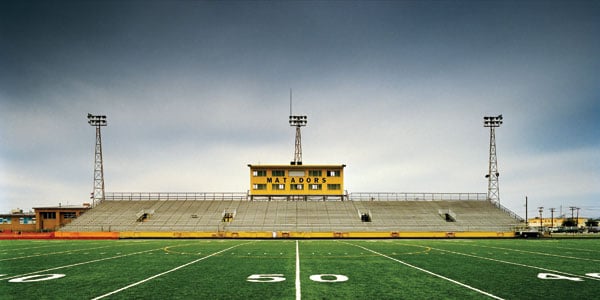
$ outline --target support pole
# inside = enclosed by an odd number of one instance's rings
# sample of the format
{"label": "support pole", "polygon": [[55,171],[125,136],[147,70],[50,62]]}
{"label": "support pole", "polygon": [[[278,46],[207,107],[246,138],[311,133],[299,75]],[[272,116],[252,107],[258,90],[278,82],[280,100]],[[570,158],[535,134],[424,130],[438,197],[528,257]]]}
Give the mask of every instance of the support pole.
{"label": "support pole", "polygon": [[488,179],[488,193],[487,200],[493,203],[498,204],[500,203],[499,190],[499,183],[498,178],[499,176],[497,160],[496,149],[495,128],[499,127],[503,123],[502,119],[503,119],[502,115],[493,117],[491,116],[484,116],[484,127],[490,128],[489,158],[488,172],[485,177]]}
{"label": "support pole", "polygon": [[103,161],[102,148],[101,131],[101,127],[107,125],[106,116],[100,116],[88,114],[88,123],[92,126],[96,126],[96,132],[95,155],[93,185],[93,191],[91,195],[92,201],[92,208],[104,201],[105,197],[105,187],[104,182]]}

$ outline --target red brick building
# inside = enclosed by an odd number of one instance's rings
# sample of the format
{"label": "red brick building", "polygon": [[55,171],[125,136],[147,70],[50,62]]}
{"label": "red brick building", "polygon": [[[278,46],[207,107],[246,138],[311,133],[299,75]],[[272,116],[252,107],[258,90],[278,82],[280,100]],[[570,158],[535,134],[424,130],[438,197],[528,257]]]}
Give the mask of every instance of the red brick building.
{"label": "red brick building", "polygon": [[36,225],[35,230],[40,231],[56,231],[62,226],[69,223],[74,219],[78,217],[89,209],[91,208],[88,204],[83,206],[68,206],[46,207],[38,207],[34,208],[35,213]]}

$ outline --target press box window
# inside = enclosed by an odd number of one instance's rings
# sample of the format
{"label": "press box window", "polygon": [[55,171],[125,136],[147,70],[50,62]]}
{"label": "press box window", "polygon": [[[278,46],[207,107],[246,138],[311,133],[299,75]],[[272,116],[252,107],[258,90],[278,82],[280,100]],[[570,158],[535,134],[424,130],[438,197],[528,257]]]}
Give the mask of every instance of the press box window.
{"label": "press box window", "polygon": [[285,170],[272,170],[272,176],[275,176],[280,177],[285,176]]}
{"label": "press box window", "polygon": [[40,214],[43,220],[44,219],[56,219],[56,212],[41,212]]}
{"label": "press box window", "polygon": [[273,184],[272,186],[272,190],[285,190],[285,185],[283,184]]}
{"label": "press box window", "polygon": [[322,190],[322,185],[320,184],[311,184],[309,188],[311,189],[309,190]]}
{"label": "press box window", "polygon": [[23,217],[19,219],[20,224],[35,224],[35,218],[29,217]]}
{"label": "press box window", "polygon": [[265,184],[254,184],[253,187],[254,190],[265,190],[267,189],[267,185]]}
{"label": "press box window", "polygon": [[327,172],[327,176],[330,177],[340,177],[341,172],[339,171],[341,170],[328,170]]}
{"label": "press box window", "polygon": [[266,170],[254,170],[253,172],[253,176],[256,177],[262,177],[266,176]]}
{"label": "press box window", "polygon": [[305,171],[301,170],[290,170],[289,172],[289,176],[292,177],[304,177],[305,175]]}
{"label": "press box window", "polygon": [[309,170],[308,173],[309,176],[314,177],[321,177],[322,175],[322,171],[320,170]]}
{"label": "press box window", "polygon": [[303,190],[304,188],[303,184],[292,184],[291,187],[292,190]]}
{"label": "press box window", "polygon": [[64,212],[63,214],[63,218],[66,219],[72,219],[76,218],[76,213],[74,212]]}
{"label": "press box window", "polygon": [[328,190],[341,190],[341,185],[339,184],[328,184],[327,186]]}

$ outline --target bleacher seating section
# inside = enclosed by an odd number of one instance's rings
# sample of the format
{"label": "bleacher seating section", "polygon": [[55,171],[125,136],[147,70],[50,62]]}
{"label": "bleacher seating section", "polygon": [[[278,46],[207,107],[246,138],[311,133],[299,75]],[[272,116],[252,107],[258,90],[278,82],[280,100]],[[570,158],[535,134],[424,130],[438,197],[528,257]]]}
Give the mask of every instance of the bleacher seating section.
{"label": "bleacher seating section", "polygon": [[[490,202],[478,200],[474,201],[300,201],[253,201],[231,200],[175,200],[159,201],[145,200],[143,201],[105,201],[61,229],[61,231],[79,232],[100,231],[195,231],[202,232],[235,231],[260,232],[271,231],[312,232],[354,232],[401,231],[446,231],[450,232],[471,231],[511,231],[520,222]],[[362,214],[369,213],[370,222],[364,222]],[[452,221],[439,212],[452,213]],[[225,220],[226,213],[233,215],[232,219]],[[146,214],[145,218],[140,218],[141,214]]]}

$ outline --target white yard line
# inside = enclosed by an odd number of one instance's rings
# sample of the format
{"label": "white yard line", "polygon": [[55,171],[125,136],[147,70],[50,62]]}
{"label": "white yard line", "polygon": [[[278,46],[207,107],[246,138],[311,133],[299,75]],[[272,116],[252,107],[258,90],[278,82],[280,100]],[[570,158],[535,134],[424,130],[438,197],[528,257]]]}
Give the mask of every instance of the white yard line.
{"label": "white yard line", "polygon": [[345,243],[351,245],[352,245],[381,256],[397,262],[409,267],[431,275],[445,280],[461,286],[489,297],[495,299],[504,299],[494,295],[466,284],[459,282],[450,278],[444,276],[410,264],[392,257],[386,255],[362,246],[349,243]]}
{"label": "white yard line", "polygon": [[101,246],[103,247],[98,247],[82,249],[67,250],[63,251],[56,252],[44,253],[29,255],[18,257],[0,259],[0,261],[4,261],[22,259],[35,257],[46,256],[51,255],[68,253],[73,252],[79,252],[83,251],[100,249],[105,248],[114,247],[112,246]]}
{"label": "white yard line", "polygon": [[93,263],[101,261],[114,259],[133,255],[140,254],[153,251],[161,250],[164,248],[156,248],[158,249],[154,249],[142,251],[126,254],[115,256],[98,259],[83,262],[71,264],[63,266],[56,267],[43,270],[36,271],[28,273],[17,275],[12,276],[4,278],[0,278],[0,282],[2,280],[6,280],[25,276],[44,272],[56,270],[66,268],[78,266],[86,264]]}
{"label": "white yard line", "polygon": [[565,275],[572,277],[583,278],[600,281],[600,278],[590,276],[582,275],[578,275],[566,272],[545,268],[529,265],[507,261],[491,258],[470,254],[458,252],[454,251],[431,247],[431,249],[449,253],[486,260],[507,264],[535,269],[547,272]]}
{"label": "white yard line", "polygon": [[[74,252],[78,252],[83,251],[100,249],[104,248],[115,247],[114,245],[106,245],[108,246],[94,247],[93,248],[77,249],[65,250],[56,252],[42,253],[23,256],[17,257],[8,258],[4,258],[0,259],[0,261],[4,261],[22,259],[36,257],[52,255],[58,254],[62,254]],[[152,243],[144,241],[136,244],[137,246],[141,243]],[[30,249],[36,248],[38,247],[33,247]],[[94,244],[100,244],[98,243],[91,243]],[[134,245],[135,244],[131,244],[129,245]],[[90,245],[92,244],[87,244]]]}
{"label": "white yard line", "polygon": [[248,243],[242,243],[244,244],[239,244],[222,250],[195,260],[185,264],[179,266],[169,270],[152,276],[124,287],[116,290],[94,298],[91,300],[95,300],[104,298],[122,291],[138,285],[159,277],[164,275],[175,271],[198,262],[208,258],[229,250]]}
{"label": "white yard line", "polygon": [[296,295],[296,300],[300,300],[301,298],[301,290],[300,271],[300,262],[299,251],[298,240],[296,240],[296,275],[295,279]]}
{"label": "white yard line", "polygon": [[596,262],[600,262],[600,259],[583,258],[579,257],[570,256],[554,254],[546,253],[541,252],[524,250],[507,248],[501,247],[488,246],[480,245],[480,247],[496,249],[510,251],[525,253],[532,254],[548,256],[555,257],[571,259],[578,260],[592,261]]}
{"label": "white yard line", "polygon": [[[24,250],[28,250],[40,248],[44,248],[60,246],[68,246],[69,244],[63,242],[63,243],[58,242],[54,242],[54,244],[50,244],[41,246],[31,247],[18,248],[2,249],[3,252],[20,251]],[[95,243],[98,244],[100,243]]]}
{"label": "white yard line", "polygon": [[560,247],[555,247],[553,248],[560,249],[571,250],[583,252],[600,252],[600,250],[587,249],[579,248]]}

